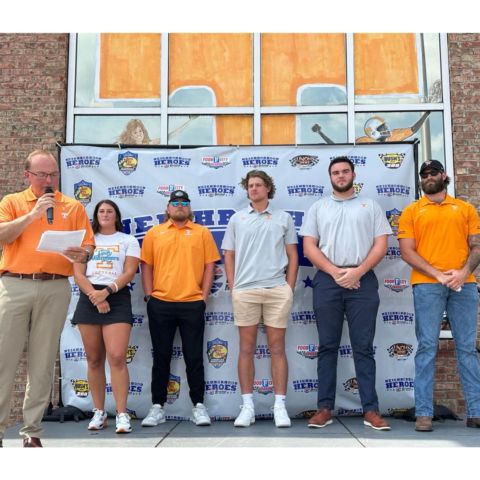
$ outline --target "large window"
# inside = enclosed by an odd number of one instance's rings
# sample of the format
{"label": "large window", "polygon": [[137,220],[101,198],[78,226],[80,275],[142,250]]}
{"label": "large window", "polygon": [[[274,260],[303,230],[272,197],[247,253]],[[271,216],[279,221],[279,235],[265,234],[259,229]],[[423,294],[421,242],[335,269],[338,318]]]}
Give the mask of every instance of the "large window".
{"label": "large window", "polygon": [[452,155],[446,35],[413,33],[319,34],[313,33],[237,34],[140,34],[72,34],[70,52],[70,73],[67,136],[67,142],[182,145],[276,144],[354,143],[420,140],[420,160],[435,158],[445,163],[451,173]]}

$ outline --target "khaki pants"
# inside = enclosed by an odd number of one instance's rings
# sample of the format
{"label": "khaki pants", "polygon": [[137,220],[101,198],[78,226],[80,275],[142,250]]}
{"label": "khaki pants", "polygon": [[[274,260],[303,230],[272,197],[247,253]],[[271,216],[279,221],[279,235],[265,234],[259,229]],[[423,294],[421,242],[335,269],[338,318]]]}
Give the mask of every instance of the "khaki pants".
{"label": "khaki pants", "polygon": [[71,293],[70,285],[67,279],[63,279],[44,281],[4,277],[0,279],[0,439],[3,438],[10,410],[10,399],[17,367],[27,341],[27,384],[23,407],[23,415],[24,425],[20,432],[23,437],[40,437],[42,432],[41,420],[50,399],[54,365],[58,350],[60,336],[65,320]]}

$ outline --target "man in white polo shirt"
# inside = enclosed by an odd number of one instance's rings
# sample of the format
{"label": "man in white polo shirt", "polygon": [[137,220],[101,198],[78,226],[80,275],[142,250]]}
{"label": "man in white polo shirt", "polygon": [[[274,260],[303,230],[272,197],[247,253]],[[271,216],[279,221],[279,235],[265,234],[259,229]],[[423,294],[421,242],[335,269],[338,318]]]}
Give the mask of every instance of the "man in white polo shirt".
{"label": "man in white polo shirt", "polygon": [[364,424],[378,430],[390,430],[389,424],[379,413],[375,382],[376,370],[373,345],[379,301],[378,282],[373,269],[382,259],[386,253],[388,235],[393,233],[381,207],[373,200],[356,195],[353,186],[355,176],[353,162],[347,157],[336,157],[329,164],[329,175],[333,190],[332,195],[320,199],[310,207],[299,234],[304,237],[304,254],[318,270],[313,281],[313,303],[319,336],[318,377],[318,412],[309,420],[308,427],[322,428],[332,423],[331,411],[335,404],[337,360],[345,314],[348,324],[359,391],[364,417]]}
{"label": "man in white polo shirt", "polygon": [[291,216],[286,212],[272,208],[269,201],[275,195],[275,186],[272,178],[262,170],[251,170],[240,183],[246,191],[251,205],[235,213],[230,219],[222,245],[224,252],[226,276],[232,295],[235,324],[239,327],[240,345],[238,364],[238,372],[243,402],[240,413],[233,424],[237,427],[247,427],[255,422],[255,415],[253,399],[254,361],[258,325],[263,317],[271,359],[272,380],[275,392],[274,419],[276,427],[290,427],[291,423],[285,405],[288,374],[288,366],[285,351],[285,334],[292,303],[298,268],[297,236]]}

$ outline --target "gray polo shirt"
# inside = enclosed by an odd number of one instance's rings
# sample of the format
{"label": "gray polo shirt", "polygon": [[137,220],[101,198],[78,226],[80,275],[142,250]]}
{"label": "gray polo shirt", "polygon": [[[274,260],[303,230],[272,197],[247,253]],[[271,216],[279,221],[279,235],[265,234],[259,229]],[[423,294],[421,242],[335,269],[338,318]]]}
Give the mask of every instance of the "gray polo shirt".
{"label": "gray polo shirt", "polygon": [[355,195],[345,200],[337,198],[332,196],[322,198],[314,203],[308,211],[298,235],[314,237],[319,240],[318,247],[327,258],[334,264],[338,266],[357,266],[366,258],[373,245],[375,237],[387,234],[393,234],[384,212],[377,202],[371,199]]}
{"label": "gray polo shirt", "polygon": [[274,209],[269,204],[264,212],[258,212],[250,206],[237,212],[230,218],[221,247],[224,250],[235,251],[235,264],[234,289],[247,289],[265,287],[274,287],[286,283],[285,270],[288,264],[285,245],[299,243],[292,218],[286,211]]}

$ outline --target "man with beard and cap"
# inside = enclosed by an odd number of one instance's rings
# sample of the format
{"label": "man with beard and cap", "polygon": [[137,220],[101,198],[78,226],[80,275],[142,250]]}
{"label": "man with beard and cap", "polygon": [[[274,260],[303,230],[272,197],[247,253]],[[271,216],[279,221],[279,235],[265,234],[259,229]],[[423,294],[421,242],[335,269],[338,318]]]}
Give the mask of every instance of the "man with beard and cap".
{"label": "man with beard and cap", "polygon": [[329,174],[334,193],[315,202],[308,211],[300,231],[303,240],[304,254],[318,270],[313,281],[313,302],[319,338],[318,373],[318,390],[317,413],[309,420],[308,427],[321,428],[333,423],[331,411],[335,405],[337,361],[345,315],[348,324],[359,391],[364,417],[364,424],[377,430],[390,430],[389,424],[379,413],[378,399],[375,387],[376,368],[374,356],[373,342],[375,334],[377,312],[379,305],[378,282],[373,269],[386,255],[388,236],[392,231],[384,212],[376,201],[355,194],[353,183],[355,178],[354,165],[348,157],[335,157],[329,164]]}
{"label": "man with beard and cap", "polygon": [[416,431],[432,431],[433,403],[433,386],[436,356],[443,313],[447,311],[455,344],[459,372],[465,396],[467,413],[467,427],[480,428],[480,362],[476,348],[477,328],[478,294],[474,271],[480,262],[480,223],[475,207],[467,202],[451,197],[446,190],[449,180],[441,163],[435,159],[422,163],[420,170],[420,181],[424,196],[404,209],[399,221],[398,236],[402,258],[412,267],[411,279],[415,312],[415,327],[418,344],[415,360],[415,389]]}
{"label": "man with beard and cap", "polygon": [[204,315],[206,304],[213,281],[215,262],[221,258],[212,235],[206,227],[194,223],[188,193],[182,190],[176,190],[171,193],[165,215],[165,222],[150,229],[144,237],[141,253],[141,271],[153,351],[153,360],[151,385],[152,395],[152,407],[142,422],[142,426],[155,426],[166,421],[164,406],[167,400],[167,387],[169,382],[171,357],[174,337],[178,326],[180,334],[192,404],[192,420],[197,426],[210,425],[211,421],[206,408],[203,403],[205,386],[203,361]]}

